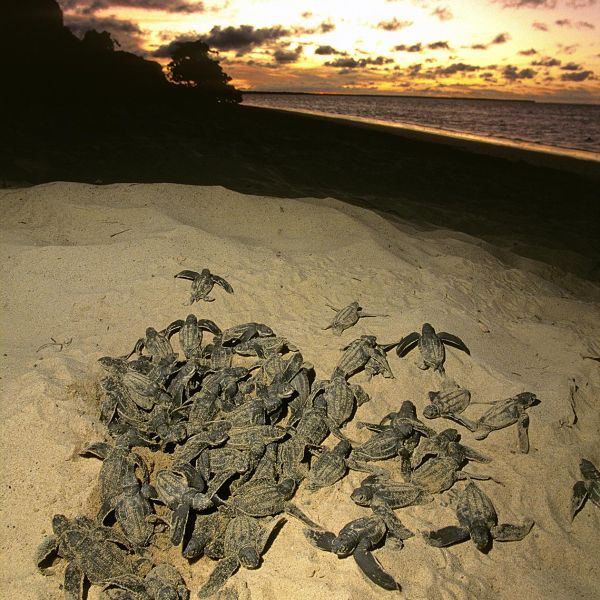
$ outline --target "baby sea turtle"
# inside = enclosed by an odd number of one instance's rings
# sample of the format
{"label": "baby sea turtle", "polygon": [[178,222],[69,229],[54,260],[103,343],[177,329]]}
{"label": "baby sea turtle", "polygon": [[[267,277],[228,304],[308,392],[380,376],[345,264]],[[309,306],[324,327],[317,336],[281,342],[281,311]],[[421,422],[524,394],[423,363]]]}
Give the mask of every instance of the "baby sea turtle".
{"label": "baby sea turtle", "polygon": [[124,547],[128,548],[128,542],[114,529],[98,525],[86,517],[77,517],[71,520],[57,513],[51,521],[54,534],[46,538],[39,547],[36,554],[36,564],[43,574],[48,574],[47,568],[57,555],[69,561],[64,574],[64,592],[66,600],[83,599],[84,583],[85,578],[93,585],[106,585],[124,576],[130,576],[141,582],[136,571],[140,564],[132,561]]}
{"label": "baby sea turtle", "polygon": [[170,324],[166,330],[179,332],[179,343],[187,359],[200,357],[201,353],[201,345],[203,337],[203,331],[207,331],[215,335],[219,335],[222,333],[219,327],[211,319],[198,319],[195,314],[190,313],[185,320],[177,320]]}
{"label": "baby sea turtle", "polygon": [[262,323],[250,322],[231,327],[223,331],[222,340],[223,345],[232,346],[247,342],[256,337],[271,337],[275,336],[273,330],[268,326]]}
{"label": "baby sea turtle", "polygon": [[215,284],[220,285],[227,292],[233,294],[233,289],[229,283],[222,277],[212,274],[209,269],[205,268],[200,273],[189,270],[183,270],[173,277],[187,279],[192,281],[191,296],[188,305],[192,304],[196,301],[203,300],[209,302],[215,301],[213,297],[208,296]]}
{"label": "baby sea turtle", "polygon": [[437,333],[429,323],[424,323],[421,334],[417,332],[413,332],[401,339],[396,348],[396,351],[399,357],[403,357],[414,348],[418,347],[421,353],[421,361],[417,366],[422,369],[432,368],[442,374],[444,373],[444,369],[443,365],[445,358],[444,344],[453,346],[469,354],[471,353],[468,348],[462,340],[456,336],[445,332]]}
{"label": "baby sea turtle", "polygon": [[478,550],[485,553],[489,551],[493,540],[505,542],[522,540],[529,532],[535,523],[531,520],[526,521],[523,525],[499,524],[496,511],[489,497],[480,490],[474,483],[470,482],[459,496],[456,513],[460,526],[451,526],[425,533],[424,538],[428,544],[437,547],[444,547],[472,539]]}
{"label": "baby sea turtle", "polygon": [[528,392],[524,392],[504,400],[493,402],[493,406],[476,421],[472,421],[462,416],[456,415],[448,415],[452,420],[466,427],[474,433],[474,437],[479,440],[485,439],[492,431],[507,427],[516,423],[517,425],[519,452],[528,453],[529,449],[528,427],[529,419],[526,409],[540,403],[535,394]]}
{"label": "baby sea turtle", "polygon": [[370,581],[387,590],[393,591],[402,589],[400,584],[386,571],[372,554],[372,550],[379,545],[386,535],[395,539],[397,547],[402,548],[403,541],[415,535],[405,527],[389,507],[382,504],[373,503],[373,514],[369,517],[363,517],[352,521],[343,527],[337,536],[333,532],[304,529],[305,536],[312,544],[323,550],[334,553],[340,558],[344,558],[352,554],[360,570]]}
{"label": "baby sea turtle", "polygon": [[411,483],[407,483],[390,480],[387,475],[375,474],[368,477],[361,482],[360,486],[353,491],[351,495],[351,499],[360,506],[371,506],[374,504],[383,504],[387,506],[391,509],[403,508],[409,506],[425,504],[429,502],[433,499],[430,493],[421,486],[418,486]]}
{"label": "baby sea turtle", "polygon": [[588,498],[597,506],[600,507],[600,473],[593,463],[586,459],[581,459],[580,464],[580,470],[583,480],[576,482],[573,488],[573,494],[571,504],[570,516],[572,521],[576,515],[583,506]]}
{"label": "baby sea turtle", "polygon": [[344,330],[349,328],[356,324],[360,318],[384,316],[388,316],[390,315],[376,314],[371,314],[363,312],[358,302],[356,301],[341,309],[336,308],[328,304],[327,306],[337,313],[330,325],[323,328],[324,330],[331,329],[335,335],[341,335]]}
{"label": "baby sea turtle", "polygon": [[318,456],[311,465],[306,488],[310,491],[314,491],[332,485],[344,477],[347,470],[347,463],[346,459],[351,450],[351,446],[349,442],[345,440],[341,440],[333,449],[322,449]]}
{"label": "baby sea turtle", "polygon": [[423,416],[428,419],[432,419],[440,417],[450,418],[456,414],[462,413],[470,404],[471,395],[469,390],[455,385],[445,387],[441,390],[436,392],[430,390],[429,395],[430,404],[424,407],[423,412]]}
{"label": "baby sea turtle", "polygon": [[344,353],[333,373],[331,379],[341,375],[347,378],[369,365],[369,370],[370,374],[382,373],[385,378],[394,378],[386,358],[385,353],[377,343],[376,336],[368,335],[364,335],[342,348]]}
{"label": "baby sea turtle", "polygon": [[244,515],[237,515],[230,520],[224,534],[223,546],[224,556],[210,575],[207,582],[201,587],[198,593],[198,598],[206,598],[218,591],[233,574],[242,566],[248,569],[257,569],[260,565],[261,557],[274,531],[278,529],[285,522],[285,518],[273,519],[268,527],[264,527],[258,519]]}

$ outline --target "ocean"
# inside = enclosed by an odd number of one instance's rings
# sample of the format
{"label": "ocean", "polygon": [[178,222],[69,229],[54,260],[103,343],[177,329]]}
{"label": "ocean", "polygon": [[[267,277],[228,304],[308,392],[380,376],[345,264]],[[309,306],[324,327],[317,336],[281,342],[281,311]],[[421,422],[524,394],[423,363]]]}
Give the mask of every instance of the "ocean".
{"label": "ocean", "polygon": [[243,95],[243,105],[297,110],[343,116],[364,118],[395,125],[406,124],[520,143],[525,142],[566,149],[600,153],[600,105],[546,103],[526,101],[486,100],[365,95],[331,95],[259,93]]}

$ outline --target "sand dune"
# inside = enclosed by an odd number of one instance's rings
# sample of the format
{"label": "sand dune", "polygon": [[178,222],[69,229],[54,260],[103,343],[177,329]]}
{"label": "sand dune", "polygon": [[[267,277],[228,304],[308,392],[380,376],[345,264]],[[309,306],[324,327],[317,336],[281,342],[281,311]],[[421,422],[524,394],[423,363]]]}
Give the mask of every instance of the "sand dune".
{"label": "sand dune", "polygon": [[[123,184],[107,186],[56,183],[2,192],[2,364],[1,446],[3,482],[0,493],[3,527],[0,563],[0,596],[28,599],[60,599],[63,565],[56,568],[56,577],[41,577],[32,559],[55,514],[95,514],[99,463],[76,455],[85,444],[105,436],[98,419],[100,356],[126,354],[148,325],[160,328],[188,313],[189,283],[172,277],[180,270],[208,268],[227,278],[236,292],[232,295],[215,288],[216,301],[193,306],[194,313],[226,327],[248,321],[264,322],[297,344],[320,378],[328,377],[340,356],[340,347],[366,332],[391,343],[429,321],[437,328],[457,334],[470,346],[471,357],[452,349],[447,351],[446,372],[481,401],[498,400],[525,390],[535,392],[542,402],[529,410],[531,451],[526,455],[517,454],[515,427],[496,432],[480,442],[462,428],[463,442],[494,458],[490,465],[476,465],[470,470],[490,474],[504,483],[481,482],[505,523],[534,519],[534,530],[521,542],[498,544],[485,556],[469,543],[442,550],[428,547],[417,534],[400,552],[389,546],[375,551],[380,562],[402,585],[406,599],[595,598],[600,587],[597,547],[600,512],[589,502],[571,525],[567,511],[581,456],[600,464],[599,366],[595,341],[600,339],[600,288],[471,237],[443,230],[423,231],[394,218],[335,200],[291,199],[246,196],[217,187]],[[307,544],[300,524],[292,520],[281,531],[257,571],[241,570],[230,582],[243,598],[380,598],[388,595],[364,579],[351,559],[340,560]],[[429,390],[439,389],[437,375],[417,369],[412,353],[403,359],[389,353],[394,379],[356,377],[373,399],[358,409],[357,420],[376,421],[411,398],[421,414]],[[336,486],[311,494],[301,489],[294,500],[310,517],[334,531],[366,512],[348,498],[362,475],[352,472]],[[396,511],[406,526],[416,532],[455,523],[449,492],[429,504]],[[339,338],[322,329],[333,316],[326,303],[342,306],[356,299],[368,311],[391,316],[362,320]],[[172,551],[168,555],[181,569],[194,595],[215,564],[205,558],[190,567]],[[369,434],[350,423],[347,430],[351,438],[364,441]],[[474,419],[486,409],[474,404],[466,410]],[[439,431],[451,424],[440,420],[427,423]]]}

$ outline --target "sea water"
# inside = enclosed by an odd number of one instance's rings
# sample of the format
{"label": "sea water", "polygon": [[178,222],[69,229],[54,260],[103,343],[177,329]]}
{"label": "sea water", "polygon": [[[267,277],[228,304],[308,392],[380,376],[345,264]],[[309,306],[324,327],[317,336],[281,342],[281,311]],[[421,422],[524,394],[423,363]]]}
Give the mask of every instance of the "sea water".
{"label": "sea water", "polygon": [[308,94],[246,93],[243,97],[243,104],[273,108],[288,109],[370,119],[397,125],[406,124],[516,142],[526,142],[567,149],[600,152],[600,104],[563,104],[526,101],[488,100],[397,96]]}

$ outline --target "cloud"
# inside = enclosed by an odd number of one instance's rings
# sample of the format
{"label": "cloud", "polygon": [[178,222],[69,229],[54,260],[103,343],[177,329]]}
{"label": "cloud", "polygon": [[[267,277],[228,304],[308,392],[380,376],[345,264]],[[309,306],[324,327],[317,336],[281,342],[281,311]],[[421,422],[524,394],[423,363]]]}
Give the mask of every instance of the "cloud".
{"label": "cloud", "polygon": [[496,36],[490,43],[491,45],[502,44],[508,42],[511,38],[510,34],[506,33],[501,33]]}
{"label": "cloud", "polygon": [[512,65],[506,65],[502,72],[503,76],[507,79],[513,81],[524,79],[533,79],[536,73],[534,69],[527,68],[519,70],[518,68]]}
{"label": "cloud", "polygon": [[576,52],[577,48],[579,47],[579,44],[577,44],[565,45],[561,43],[558,43],[557,46],[562,52],[568,55],[570,55]]}
{"label": "cloud", "polygon": [[441,50],[441,49],[450,51],[451,49],[447,41],[439,41],[437,42],[431,43],[427,45],[427,49],[428,48],[432,50]]}
{"label": "cloud", "polygon": [[532,66],[543,66],[545,67],[560,66],[562,62],[558,59],[550,57],[544,57],[531,63]]}
{"label": "cloud", "polygon": [[252,25],[242,25],[238,27],[229,26],[225,28],[218,26],[214,26],[210,31],[208,35],[203,36],[203,40],[212,48],[225,51],[236,50],[238,55],[242,55],[250,51],[255,47],[267,42],[273,41],[285,36],[289,35],[289,31],[279,25],[271,27],[255,29]]}
{"label": "cloud", "polygon": [[[180,43],[191,42],[199,40],[201,37],[198,33],[194,32],[182,34],[177,36],[168,43],[160,46],[152,52],[152,56],[156,58],[170,58]],[[168,39],[172,37],[171,34],[161,33],[161,38]]]}
{"label": "cloud", "polygon": [[560,27],[564,27],[566,26],[571,27],[571,21],[568,19],[560,19],[555,21],[555,24]]}
{"label": "cloud", "polygon": [[79,12],[85,14],[91,14],[99,11],[117,7],[132,8],[136,8],[174,13],[184,13],[188,14],[204,12],[204,3],[187,0],[60,0],[59,3],[64,10],[70,10]]}
{"label": "cloud", "polygon": [[145,54],[141,47],[141,41],[142,31],[136,23],[128,20],[122,20],[112,17],[101,18],[92,16],[82,15],[69,15],[64,16],[65,25],[78,37],[82,38],[86,31],[92,30],[103,31],[108,31],[117,43],[121,50],[132,52],[138,54]]}
{"label": "cloud", "polygon": [[589,7],[595,5],[597,2],[597,0],[567,0],[566,4],[570,7],[576,9]]}
{"label": "cloud", "polygon": [[397,31],[409,27],[413,24],[413,21],[401,21],[395,18],[391,19],[393,20],[387,21],[382,21],[373,27],[386,31]]}
{"label": "cloud", "polygon": [[538,53],[537,52],[534,48],[532,48],[527,50],[522,50],[517,53],[520,55],[527,56],[531,56]]}
{"label": "cloud", "polygon": [[581,70],[582,66],[573,62],[569,62],[569,63],[561,67],[561,70],[572,71],[577,71]]}
{"label": "cloud", "polygon": [[449,8],[441,7],[436,7],[430,14],[431,16],[435,16],[441,21],[446,21],[451,20],[455,17]]}
{"label": "cloud", "polygon": [[324,63],[325,66],[346,69],[364,68],[370,65],[380,66],[386,64],[393,63],[392,59],[379,56],[374,59],[370,58],[364,58],[357,60],[351,57],[337,59],[333,61],[328,61]]}
{"label": "cloud", "polygon": [[575,24],[576,29],[595,29],[595,26],[591,23],[583,21],[580,21]]}
{"label": "cloud", "polygon": [[544,32],[548,31],[548,27],[545,23],[539,22],[533,22],[532,24],[532,28],[540,31],[544,31]]}
{"label": "cloud", "polygon": [[316,49],[314,53],[318,55],[346,55],[346,52],[339,51],[329,45],[321,45]]}
{"label": "cloud", "polygon": [[421,42],[410,46],[404,45],[405,44],[398,45],[393,48],[394,51],[415,52],[421,52],[423,49]]}
{"label": "cloud", "polygon": [[471,65],[460,62],[461,63],[454,63],[446,67],[441,67],[437,68],[434,72],[440,75],[452,75],[458,73],[471,72],[480,70],[480,66]]}
{"label": "cloud", "polygon": [[474,44],[469,48],[477,50],[486,50],[488,47],[488,45],[482,44]]}
{"label": "cloud", "polygon": [[299,58],[303,51],[302,46],[298,45],[295,50],[289,50],[279,49],[274,52],[273,56],[277,64],[287,64],[296,62]]}
{"label": "cloud", "polygon": [[561,74],[561,81],[583,81],[587,79],[594,79],[593,75],[593,71],[585,70],[586,71],[581,71],[569,73]]}
{"label": "cloud", "polygon": [[539,8],[555,9],[558,0],[496,0],[499,2],[506,8],[530,8],[534,9]]}

